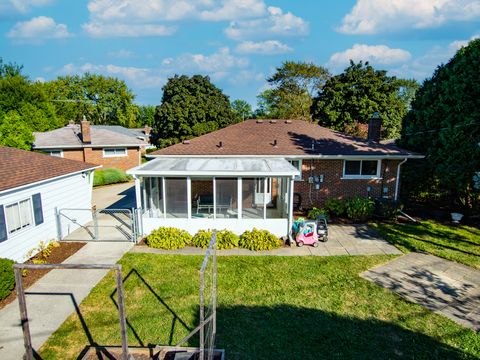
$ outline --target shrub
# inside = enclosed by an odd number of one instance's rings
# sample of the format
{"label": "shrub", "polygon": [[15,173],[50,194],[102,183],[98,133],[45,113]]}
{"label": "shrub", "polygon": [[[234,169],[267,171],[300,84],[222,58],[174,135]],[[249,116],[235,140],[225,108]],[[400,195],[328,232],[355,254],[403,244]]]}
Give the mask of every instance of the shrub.
{"label": "shrub", "polygon": [[316,219],[318,215],[325,215],[328,219],[328,212],[325,210],[326,209],[313,207],[308,213],[307,216],[310,219],[314,220]]}
{"label": "shrub", "polygon": [[122,183],[130,181],[132,178],[131,176],[126,174],[125,172],[119,169],[113,168],[110,168],[102,170],[95,170],[94,175],[94,179],[93,186],[98,186],[111,184],[118,183]]}
{"label": "shrub", "polygon": [[324,206],[329,215],[337,217],[341,217],[345,215],[345,202],[341,200],[335,199],[328,199],[327,201],[326,199]]}
{"label": "shrub", "polygon": [[281,246],[281,240],[267,230],[259,230],[255,228],[250,231],[245,231],[240,237],[239,246],[243,248],[256,251],[261,250],[269,250],[277,248]]}
{"label": "shrub", "polygon": [[355,222],[363,222],[367,220],[373,213],[375,208],[374,201],[368,198],[363,198],[357,197],[346,201],[345,205],[347,217],[351,219]]}
{"label": "shrub", "polygon": [[146,237],[145,241],[148,246],[155,248],[171,250],[176,249],[180,249],[191,243],[192,239],[191,235],[186,231],[177,228],[169,227],[160,227],[159,229],[153,230],[151,234]]}
{"label": "shrub", "polygon": [[389,219],[392,220],[396,219],[403,207],[403,206],[400,202],[390,199],[375,199],[375,215],[385,219]]}
{"label": "shrub", "polygon": [[6,298],[11,292],[14,288],[15,285],[14,272],[12,267],[15,262],[9,259],[0,258],[0,300]]}
{"label": "shrub", "polygon": [[[216,232],[217,245],[217,249],[221,250],[224,249],[231,249],[237,247],[239,242],[239,236],[230,231],[225,229]],[[193,246],[206,249],[209,245],[212,234],[212,230],[200,230],[192,237],[192,244]]]}

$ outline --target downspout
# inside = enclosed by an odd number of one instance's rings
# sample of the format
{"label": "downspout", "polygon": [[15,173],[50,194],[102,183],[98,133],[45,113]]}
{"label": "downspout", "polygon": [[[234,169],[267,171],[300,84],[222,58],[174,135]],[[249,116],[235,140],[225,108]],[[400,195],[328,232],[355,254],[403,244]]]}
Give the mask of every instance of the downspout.
{"label": "downspout", "polygon": [[409,158],[405,158],[403,161],[398,164],[397,169],[397,175],[396,180],[395,193],[394,200],[397,201],[398,199],[399,187],[400,175],[400,171],[401,165],[405,163],[408,159]]}

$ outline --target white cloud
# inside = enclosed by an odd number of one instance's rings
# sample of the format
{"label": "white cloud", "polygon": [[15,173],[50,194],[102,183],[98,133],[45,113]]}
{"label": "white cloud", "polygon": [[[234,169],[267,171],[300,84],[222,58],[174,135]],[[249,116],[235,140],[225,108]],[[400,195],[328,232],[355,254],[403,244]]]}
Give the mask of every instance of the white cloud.
{"label": "white cloud", "polygon": [[54,0],[0,0],[0,14],[11,13],[18,13],[25,14],[29,12],[33,7],[39,7],[46,6],[52,3]]}
{"label": "white cloud", "polygon": [[153,24],[127,24],[115,23],[111,24],[95,23],[88,23],[81,26],[90,36],[97,38],[114,37],[130,37],[153,36],[168,36],[176,32],[176,27]]}
{"label": "white cloud", "polygon": [[158,76],[157,72],[152,69],[135,67],[125,67],[113,65],[112,64],[104,65],[86,63],[79,66],[70,63],[65,65],[60,69],[59,74],[67,75],[80,74],[87,72],[99,73],[107,76],[111,76],[120,78],[140,89],[160,87],[166,82],[166,77]]}
{"label": "white cloud", "polygon": [[203,20],[212,21],[231,20],[243,18],[263,16],[266,12],[266,6],[263,0],[223,0],[221,6],[215,9],[209,10],[203,10],[200,14],[200,18]]}
{"label": "white cloud", "polygon": [[331,56],[328,65],[336,69],[337,69],[348,65],[351,59],[355,62],[363,61],[367,61],[374,65],[397,65],[401,63],[404,63],[411,59],[411,55],[407,50],[391,48],[385,45],[375,45],[375,46],[360,44],[355,44],[353,47],[342,52],[335,53]]}
{"label": "white cloud", "polygon": [[225,31],[226,35],[231,39],[240,40],[253,37],[268,37],[273,35],[278,36],[291,36],[304,35],[308,33],[308,22],[294,15],[290,12],[284,13],[279,7],[268,7],[268,16],[263,18],[245,21],[231,22],[229,26]]}
{"label": "white cloud", "polygon": [[132,51],[124,49],[121,49],[117,51],[112,51],[108,53],[108,57],[109,56],[113,58],[126,59],[130,59],[135,57],[135,55]]}
{"label": "white cloud", "polygon": [[392,31],[413,28],[417,29],[437,27],[449,21],[466,21],[478,19],[480,16],[480,2],[476,0],[394,0],[387,1],[382,0],[358,0],[350,12],[343,19],[342,24],[338,29],[338,31],[349,34],[374,34],[383,31]]}
{"label": "white cloud", "polygon": [[240,53],[249,53],[269,55],[281,54],[288,53],[293,51],[293,49],[277,40],[268,40],[263,42],[259,42],[245,41],[236,46],[236,51]]}
{"label": "white cloud", "polygon": [[7,37],[21,41],[27,41],[38,42],[47,39],[59,39],[69,37],[71,36],[65,24],[56,24],[53,18],[42,16],[35,17],[30,20],[22,22],[17,22],[7,34]]}

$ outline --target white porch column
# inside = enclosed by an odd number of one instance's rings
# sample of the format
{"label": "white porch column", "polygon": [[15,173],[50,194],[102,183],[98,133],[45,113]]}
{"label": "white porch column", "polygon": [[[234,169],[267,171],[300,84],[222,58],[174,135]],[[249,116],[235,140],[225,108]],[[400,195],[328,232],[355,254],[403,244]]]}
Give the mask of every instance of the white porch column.
{"label": "white porch column", "polygon": [[291,177],[290,180],[288,188],[288,228],[287,235],[290,235],[293,224],[293,204],[294,184],[294,177]]}
{"label": "white porch column", "polygon": [[187,177],[187,218],[190,219],[191,219],[192,211],[191,205],[192,206],[190,199],[191,199],[191,178],[189,177]]}
{"label": "white porch column", "polygon": [[162,190],[163,198],[162,196],[163,208],[163,218],[166,219],[167,208],[166,207],[166,194],[165,177],[162,177]]}
{"label": "white porch column", "polygon": [[216,219],[216,209],[217,205],[216,196],[216,179],[217,178],[213,177],[213,218]]}
{"label": "white porch column", "polygon": [[[263,200],[263,219],[266,219],[266,202],[267,184],[268,179],[266,176],[264,179],[264,183]],[[271,192],[271,189],[270,190]]]}
{"label": "white porch column", "polygon": [[[135,186],[135,194],[136,198],[137,208],[141,208],[142,207],[141,194],[141,186],[140,179],[136,176],[134,176]],[[145,210],[144,208],[143,210]]]}
{"label": "white porch column", "polygon": [[242,203],[243,199],[242,188],[242,178],[240,177],[238,178],[237,179],[237,203],[238,219],[241,219],[242,217],[242,209],[243,205]]}

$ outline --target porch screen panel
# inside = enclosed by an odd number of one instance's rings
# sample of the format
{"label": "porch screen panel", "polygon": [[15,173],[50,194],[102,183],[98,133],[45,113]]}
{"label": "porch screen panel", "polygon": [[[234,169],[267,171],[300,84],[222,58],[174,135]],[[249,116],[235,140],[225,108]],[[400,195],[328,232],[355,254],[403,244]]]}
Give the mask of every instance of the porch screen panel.
{"label": "porch screen panel", "polygon": [[242,218],[248,219],[263,218],[264,189],[263,183],[264,179],[252,178],[242,178]]}
{"label": "porch screen panel", "polygon": [[188,218],[188,208],[187,185],[187,178],[165,178],[165,189],[166,207],[165,212],[167,218]]}
{"label": "porch screen panel", "polygon": [[288,179],[279,177],[271,178],[271,202],[267,204],[266,215],[267,219],[274,219],[287,218],[288,210]]}
{"label": "porch screen panel", "polygon": [[238,195],[237,197],[238,192],[237,179],[235,178],[216,178],[216,214],[217,218],[234,218],[238,216],[238,207],[237,203]]}
{"label": "porch screen panel", "polygon": [[213,178],[191,178],[191,191],[192,217],[196,218],[200,218],[207,217],[205,218],[213,217],[214,210],[213,206]]}
{"label": "porch screen panel", "polygon": [[149,189],[148,193],[150,193],[148,197],[150,217],[162,217],[163,213],[163,203],[162,182],[162,178],[152,177],[149,182]]}

